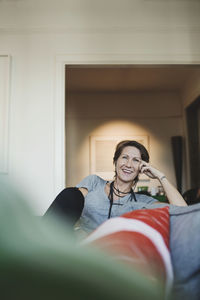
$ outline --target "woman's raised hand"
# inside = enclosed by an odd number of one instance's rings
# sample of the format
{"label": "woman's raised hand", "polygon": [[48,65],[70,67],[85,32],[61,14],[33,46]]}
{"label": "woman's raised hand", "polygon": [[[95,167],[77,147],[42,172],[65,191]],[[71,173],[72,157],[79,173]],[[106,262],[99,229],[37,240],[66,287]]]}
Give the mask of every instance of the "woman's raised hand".
{"label": "woman's raised hand", "polygon": [[161,172],[148,163],[142,160],[140,164],[140,173],[142,173],[153,179],[157,179],[159,180],[164,177],[166,176]]}
{"label": "woman's raised hand", "polygon": [[149,177],[153,179],[158,179],[163,187],[165,194],[170,204],[180,206],[187,206],[186,202],[185,201],[182,196],[177,190],[167,179],[164,174],[152,166],[148,163],[142,160],[139,167],[140,171],[140,173],[144,173],[145,174]]}

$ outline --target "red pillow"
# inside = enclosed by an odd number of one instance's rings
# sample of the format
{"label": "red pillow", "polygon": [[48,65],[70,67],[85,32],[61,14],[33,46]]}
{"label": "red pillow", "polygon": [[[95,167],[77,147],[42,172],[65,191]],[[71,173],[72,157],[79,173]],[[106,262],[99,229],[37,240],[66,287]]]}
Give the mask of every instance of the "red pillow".
{"label": "red pillow", "polygon": [[119,217],[109,219],[101,225],[85,239],[84,243],[88,243],[92,244],[112,255],[112,258],[123,262],[143,273],[153,280],[160,281],[166,284],[167,290],[171,287],[173,278],[172,268],[169,250],[169,207],[167,206],[163,208],[136,210],[125,214]]}

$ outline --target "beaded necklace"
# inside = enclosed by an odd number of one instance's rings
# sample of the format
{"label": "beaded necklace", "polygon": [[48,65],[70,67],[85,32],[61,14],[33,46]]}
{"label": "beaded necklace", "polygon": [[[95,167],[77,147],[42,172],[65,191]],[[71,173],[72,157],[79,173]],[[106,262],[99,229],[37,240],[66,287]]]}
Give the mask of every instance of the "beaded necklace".
{"label": "beaded necklace", "polygon": [[[108,197],[110,201],[110,205],[108,215],[108,220],[111,216],[111,212],[113,204],[113,194],[114,194],[119,197],[124,197],[119,195],[118,195],[119,193],[126,194],[124,195],[129,194],[130,194],[131,198],[130,200],[131,202],[134,197],[134,199],[137,203],[137,200],[134,192],[132,188],[129,192],[122,192],[118,189],[114,187],[114,182],[113,180],[110,184],[110,190],[109,195]],[[116,192],[117,190],[118,194]],[[117,204],[120,205],[122,204]]]}

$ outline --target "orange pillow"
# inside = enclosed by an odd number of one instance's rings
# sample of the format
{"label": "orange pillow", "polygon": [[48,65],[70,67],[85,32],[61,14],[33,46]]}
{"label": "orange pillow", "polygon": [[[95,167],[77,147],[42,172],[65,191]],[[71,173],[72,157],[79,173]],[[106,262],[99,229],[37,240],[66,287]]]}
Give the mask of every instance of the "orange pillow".
{"label": "orange pillow", "polygon": [[169,249],[169,208],[167,205],[166,207],[153,209],[145,209],[132,211],[119,217],[109,219],[101,225],[85,239],[84,243],[89,243],[109,253],[113,259],[120,261],[135,269],[136,269],[144,274],[154,281],[160,281],[166,285],[167,290],[171,289],[173,277],[173,274]]}

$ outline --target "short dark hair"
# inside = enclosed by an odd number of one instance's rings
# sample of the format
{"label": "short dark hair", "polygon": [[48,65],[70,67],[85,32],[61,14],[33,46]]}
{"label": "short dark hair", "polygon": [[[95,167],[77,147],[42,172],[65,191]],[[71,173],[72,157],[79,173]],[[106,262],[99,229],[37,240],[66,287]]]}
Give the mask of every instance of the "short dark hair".
{"label": "short dark hair", "polygon": [[137,148],[140,151],[142,160],[149,162],[149,154],[147,150],[143,145],[136,141],[132,140],[123,140],[117,144],[113,159],[113,163],[116,164],[117,161],[122,152],[125,147],[130,146]]}

